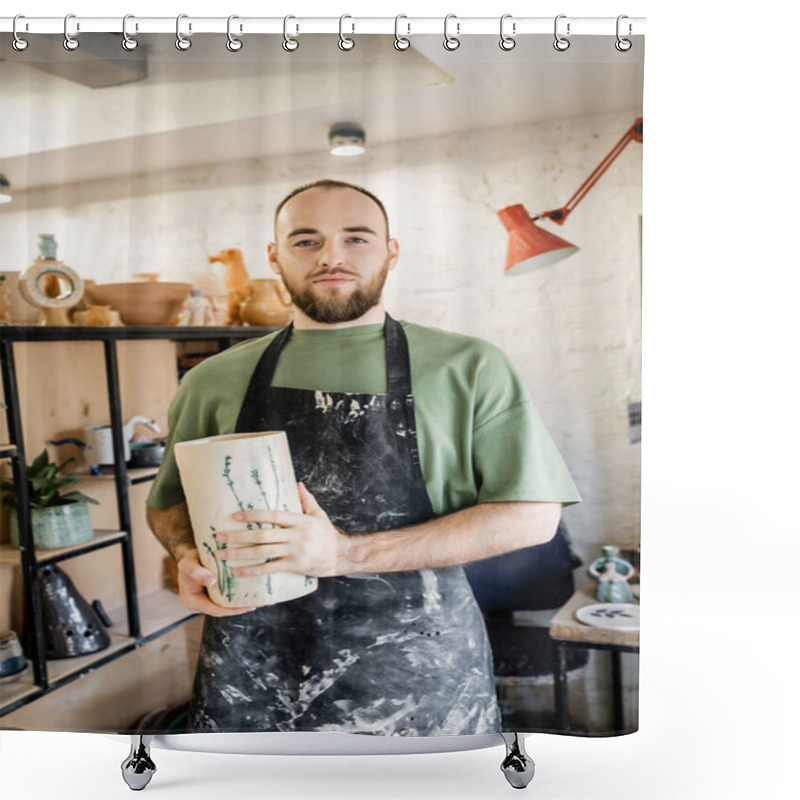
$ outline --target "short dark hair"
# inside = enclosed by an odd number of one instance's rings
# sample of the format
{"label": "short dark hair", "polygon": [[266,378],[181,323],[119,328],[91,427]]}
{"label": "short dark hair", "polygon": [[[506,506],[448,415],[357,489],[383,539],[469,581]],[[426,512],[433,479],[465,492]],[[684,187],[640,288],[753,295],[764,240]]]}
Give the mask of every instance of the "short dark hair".
{"label": "short dark hair", "polygon": [[389,223],[388,216],[383,203],[378,197],[368,190],[360,186],[346,182],[332,179],[322,179],[311,183],[303,185],[295,189],[286,196],[276,207],[274,217],[274,224],[276,228],[278,214],[286,203],[295,196],[310,189],[321,188],[327,189],[344,188],[352,189],[361,193],[368,197],[377,204],[385,220],[387,235],[387,240],[389,237]]}

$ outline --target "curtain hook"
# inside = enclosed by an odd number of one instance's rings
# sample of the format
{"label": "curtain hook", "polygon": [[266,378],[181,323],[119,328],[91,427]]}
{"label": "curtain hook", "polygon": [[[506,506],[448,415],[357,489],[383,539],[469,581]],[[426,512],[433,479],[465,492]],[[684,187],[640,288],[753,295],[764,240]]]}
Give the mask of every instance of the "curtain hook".
{"label": "curtain hook", "polygon": [[[190,48],[192,43],[190,39],[185,36],[181,33],[180,27],[181,19],[188,18],[188,14],[179,14],[176,19],[176,40],[175,44],[176,48],[182,51],[186,51]],[[189,30],[191,33],[191,23],[189,23]]]}
{"label": "curtain hook", "polygon": [[[12,29],[13,37],[12,45],[15,50],[22,51],[28,47],[29,43],[27,40],[20,37],[17,31],[17,20],[27,18],[23,15],[19,14],[13,17]],[[27,29],[27,22],[26,24],[26,31]]]}
{"label": "curtain hook", "polygon": [[[406,15],[398,15],[395,19],[395,37],[394,46],[399,52],[407,49],[410,47],[411,43],[409,39],[405,37],[401,37],[399,34],[399,19],[408,19]],[[407,34],[410,35],[410,23],[407,23]]]}
{"label": "curtain hook", "polygon": [[[352,50],[356,42],[351,38],[345,37],[343,33],[343,23],[345,19],[352,19],[351,15],[345,14],[340,17],[339,24],[339,40],[338,45],[341,50],[346,51]],[[353,33],[355,30],[355,23],[351,23]]]}
{"label": "curtain hook", "polygon": [[[64,21],[64,36],[63,47],[69,51],[75,51],[79,46],[79,42],[77,38],[70,35],[68,31],[68,24],[70,19],[77,16],[74,14],[66,14]],[[79,23],[76,23],[76,32],[80,31]]]}
{"label": "curtain hook", "polygon": [[445,17],[444,24],[444,36],[443,47],[449,51],[456,51],[460,45],[460,41],[457,37],[460,32],[460,22],[456,21],[456,36],[450,36],[448,30],[449,19],[457,19],[456,14],[449,14]]}
{"label": "curtain hook", "polygon": [[[238,15],[232,15],[228,17],[227,26],[227,38],[226,47],[231,52],[238,52],[243,46],[242,40],[234,37],[231,31],[231,24],[233,19],[239,19]],[[240,34],[244,27],[240,25]]]}
{"label": "curtain hook", "polygon": [[[282,44],[284,50],[291,52],[295,51],[299,46],[299,40],[295,37],[289,35],[287,29],[288,21],[297,19],[293,15],[288,15],[284,17],[283,34],[284,40]],[[296,24],[296,32],[299,33],[299,25]]]}
{"label": "curtain hook", "polygon": [[[621,15],[617,18],[616,25],[616,39],[615,46],[618,51],[622,52],[626,52],[631,49],[632,43],[630,39],[622,38],[620,34],[620,24],[622,19],[629,19],[628,15]],[[628,35],[632,35],[632,26],[630,22],[628,24]]]}
{"label": "curtain hook", "polygon": [[[554,33],[555,39],[553,44],[554,48],[560,52],[566,51],[570,45],[570,41],[564,36],[560,35],[558,30],[559,20],[568,18],[564,14],[560,14],[555,17],[554,26]],[[569,36],[570,32],[570,23],[567,21],[566,28],[566,35]]]}
{"label": "curtain hook", "polygon": [[[513,17],[511,14],[505,14],[501,17],[500,24],[500,40],[499,45],[502,50],[509,51],[515,47],[516,43],[515,39],[511,36],[505,34],[504,28],[505,20]],[[512,21],[512,34],[516,35],[516,23]]]}
{"label": "curtain hook", "polygon": [[[131,36],[127,33],[127,20],[136,18],[131,14],[127,14],[123,17],[122,28],[122,39],[121,46],[127,51],[132,51],[138,46],[138,42],[136,38]],[[138,22],[135,27],[138,32]]]}

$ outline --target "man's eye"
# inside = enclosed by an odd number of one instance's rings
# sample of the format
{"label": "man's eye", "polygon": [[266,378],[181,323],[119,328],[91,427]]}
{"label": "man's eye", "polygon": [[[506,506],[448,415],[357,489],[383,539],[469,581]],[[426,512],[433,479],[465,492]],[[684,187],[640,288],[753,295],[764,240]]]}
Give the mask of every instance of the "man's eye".
{"label": "man's eye", "polygon": [[316,244],[314,240],[300,240],[296,242],[295,241],[295,246],[304,246]]}
{"label": "man's eye", "polygon": [[367,240],[362,237],[354,236],[356,237],[351,237],[350,241],[367,243],[366,242]]}

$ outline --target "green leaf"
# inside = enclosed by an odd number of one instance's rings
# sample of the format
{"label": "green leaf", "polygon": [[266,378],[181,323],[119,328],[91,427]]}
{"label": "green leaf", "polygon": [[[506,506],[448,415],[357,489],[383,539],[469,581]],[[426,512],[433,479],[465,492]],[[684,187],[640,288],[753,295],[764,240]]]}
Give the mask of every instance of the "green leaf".
{"label": "green leaf", "polygon": [[72,462],[75,461],[75,457],[70,457],[63,462],[56,468],[56,472],[60,472],[63,468],[63,467]]}
{"label": "green leaf", "polygon": [[37,473],[43,469],[49,462],[49,456],[46,447],[34,460],[30,465],[29,470],[35,473]]}
{"label": "green leaf", "polygon": [[73,491],[68,493],[61,496],[63,500],[68,500],[81,501],[94,504],[99,506],[99,501],[86,495],[79,491]]}

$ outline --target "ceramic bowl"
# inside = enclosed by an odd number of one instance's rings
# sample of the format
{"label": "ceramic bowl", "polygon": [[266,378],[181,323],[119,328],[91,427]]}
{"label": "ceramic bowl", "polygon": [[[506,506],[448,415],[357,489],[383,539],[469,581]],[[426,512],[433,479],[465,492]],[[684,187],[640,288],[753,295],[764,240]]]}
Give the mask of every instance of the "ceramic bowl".
{"label": "ceramic bowl", "polygon": [[132,468],[144,468],[149,467],[158,466],[162,463],[165,447],[163,442],[154,441],[148,442],[131,443],[130,446],[131,457],[127,465]]}
{"label": "ceramic bowl", "polygon": [[125,325],[144,326],[163,326],[175,324],[184,303],[189,296],[192,283],[173,283],[157,282],[139,282],[91,285],[85,287],[87,302],[93,305],[109,305],[119,312],[122,321]]}

